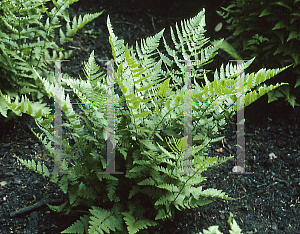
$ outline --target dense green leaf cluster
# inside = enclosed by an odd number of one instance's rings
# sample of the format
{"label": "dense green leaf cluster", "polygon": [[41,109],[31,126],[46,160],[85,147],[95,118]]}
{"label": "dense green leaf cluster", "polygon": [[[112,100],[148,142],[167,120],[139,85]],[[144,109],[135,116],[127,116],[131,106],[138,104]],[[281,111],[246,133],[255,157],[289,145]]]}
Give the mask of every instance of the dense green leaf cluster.
{"label": "dense green leaf cluster", "polygon": [[[112,77],[98,72],[99,66],[95,63],[93,51],[83,67],[88,80],[74,79],[64,75],[62,81],[64,85],[69,85],[84,105],[80,105],[83,115],[75,114],[68,95],[62,90],[61,108],[69,122],[61,124],[73,132],[62,137],[62,155],[66,158],[62,161],[61,170],[65,173],[60,176],[54,174],[50,175],[48,169],[38,163],[19,159],[23,164],[37,172],[50,177],[53,182],[57,182],[63,192],[69,195],[69,201],[59,206],[49,206],[52,210],[63,211],[68,214],[81,205],[85,205],[86,209],[81,209],[83,216],[63,233],[159,233],[159,229],[166,219],[173,220],[176,210],[195,208],[214,202],[207,197],[235,200],[220,190],[210,188],[204,189],[202,185],[207,179],[201,173],[225,162],[232,158],[209,157],[206,153],[210,143],[222,139],[219,135],[219,130],[226,125],[226,121],[238,108],[230,104],[235,103],[237,93],[236,78],[253,62],[254,58],[243,65],[229,64],[214,73],[215,81],[209,82],[206,76],[206,72],[202,67],[213,58],[222,40],[207,46],[209,40],[204,38],[205,9],[190,20],[181,22],[181,28],[176,24],[176,33],[171,29],[174,48],[167,44],[163,36],[163,30],[155,35],[144,40],[130,48],[114,34],[109,17],[107,21],[113,57],[116,67],[113,71],[113,76],[122,91],[122,96],[114,95],[115,115],[115,171],[125,174],[114,174],[106,172],[107,167],[106,150],[108,120],[107,113],[109,107],[105,104],[110,101],[107,82]],[[55,142],[54,127],[51,123],[54,116],[33,108],[29,101],[24,99],[21,103],[11,103],[8,96],[1,95],[9,107],[17,111],[30,114],[46,135],[35,133],[53,157],[56,153],[51,144]],[[259,85],[287,68],[267,70],[263,68],[257,72],[245,75],[245,106],[250,104],[266,93],[282,85],[266,86],[256,89]],[[188,92],[192,98],[192,135],[193,143],[191,155],[192,159],[185,158],[187,136],[181,137],[180,133],[185,127],[185,105]],[[184,87],[187,66],[195,77],[205,79],[205,86],[201,87],[195,81],[195,87],[189,90]],[[54,85],[37,73],[48,95],[54,97]],[[163,54],[158,48],[161,37],[167,53]],[[69,134],[76,139],[75,145],[71,146],[68,138]],[[216,227],[211,227],[206,233],[216,233]],[[86,127],[84,129],[80,119],[84,120]],[[122,109],[125,101],[128,109]],[[235,223],[231,229],[238,230]],[[185,60],[190,60],[191,64],[187,65]],[[175,72],[174,63],[179,68]],[[164,133],[167,137],[163,138]]]}
{"label": "dense green leaf cluster", "polygon": [[[72,52],[71,50],[63,53],[63,48],[61,48],[53,41],[55,33],[55,29],[61,27],[59,18],[62,18],[68,22],[66,32],[67,38],[60,28],[60,44],[71,41],[76,32],[89,22],[103,13],[88,14],[83,17],[76,18],[76,16],[70,21],[67,8],[72,4],[79,0],[61,0],[57,1],[53,0],[55,7],[50,11],[44,6],[49,0],[4,0],[0,2],[0,84],[0,88],[1,92],[17,99],[19,95],[26,94],[31,101],[36,98],[40,102],[45,94],[43,86],[32,68],[37,70],[39,74],[42,72],[52,84],[53,83],[54,74],[47,69],[47,65],[51,65],[55,62],[46,60],[53,60],[57,59],[61,60],[69,58]],[[0,114],[7,118],[7,113],[8,107],[0,96]],[[46,13],[47,19],[43,22]]]}
{"label": "dense green leaf cluster", "polygon": [[300,56],[299,52],[300,44],[300,33],[299,29],[300,21],[300,0],[282,0],[278,1],[260,0],[244,1],[246,0],[233,0],[225,7],[220,7],[225,11],[217,11],[218,14],[225,18],[228,24],[227,28],[234,31],[232,35],[228,39],[233,39],[234,43],[232,45],[243,59],[248,59],[254,57],[258,57],[254,64],[254,69],[260,68],[262,64],[266,68],[270,68],[276,66],[285,66],[293,63],[293,71],[290,75],[285,73],[287,77],[284,77],[284,81],[290,83],[290,86],[285,86],[268,93],[269,98],[269,102],[274,101],[283,96],[294,108],[294,105],[298,106],[296,100],[300,93],[296,89],[300,84]]}

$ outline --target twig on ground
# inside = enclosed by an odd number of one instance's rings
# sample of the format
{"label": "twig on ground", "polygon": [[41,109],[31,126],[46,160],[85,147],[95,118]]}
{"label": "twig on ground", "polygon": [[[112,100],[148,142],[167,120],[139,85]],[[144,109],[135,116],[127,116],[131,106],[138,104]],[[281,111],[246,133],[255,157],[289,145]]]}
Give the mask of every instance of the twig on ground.
{"label": "twig on ground", "polygon": [[47,204],[61,204],[65,201],[64,200],[60,198],[61,199],[45,199],[34,204],[20,209],[16,211],[11,212],[10,215],[12,217],[16,217],[33,211]]}

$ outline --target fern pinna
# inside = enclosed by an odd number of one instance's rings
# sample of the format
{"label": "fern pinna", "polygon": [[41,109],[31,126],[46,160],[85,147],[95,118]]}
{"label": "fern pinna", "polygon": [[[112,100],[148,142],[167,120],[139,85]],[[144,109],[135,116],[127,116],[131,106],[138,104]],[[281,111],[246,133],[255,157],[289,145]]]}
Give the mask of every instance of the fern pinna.
{"label": "fern pinna", "polygon": [[[72,167],[65,158],[62,163],[62,169],[65,174],[61,176],[50,175],[44,167],[31,161],[19,160],[26,166],[46,176],[50,176],[51,180],[58,183],[63,191],[69,195],[69,201],[59,206],[49,206],[52,210],[63,211],[68,214],[79,205],[84,204],[88,209],[82,210],[83,216],[62,233],[157,233],[166,219],[173,220],[176,210],[189,209],[212,203],[207,197],[212,197],[236,201],[220,190],[210,188],[204,189],[202,185],[207,179],[201,173],[209,168],[218,166],[232,158],[209,157],[206,153],[210,143],[222,139],[217,133],[226,124],[226,120],[237,108],[228,104],[236,101],[236,77],[252,63],[253,59],[243,66],[230,64],[215,72],[215,81],[209,82],[202,66],[213,58],[221,42],[215,42],[204,48],[208,41],[204,36],[204,10],[192,19],[181,23],[181,30],[176,24],[177,40],[172,29],[171,34],[175,48],[173,49],[164,42],[167,54],[158,50],[159,42],[163,35],[163,31],[136,44],[135,48],[130,48],[115,36],[109,17],[107,22],[114,61],[118,69],[114,70],[114,77],[122,92],[123,96],[115,95],[115,170],[125,174],[116,174],[104,173],[107,167],[106,158],[106,131],[107,121],[106,114],[107,88],[106,75],[98,72],[99,66],[94,62],[94,51],[83,67],[88,80],[74,79],[64,75],[62,79],[64,85],[69,85],[85,105],[80,105],[84,115],[75,114],[68,94],[62,93],[62,109],[69,122],[62,125],[73,130],[72,136],[78,141],[71,147],[65,135],[62,142],[63,156],[75,163]],[[185,142],[188,136],[180,137],[179,133],[184,127],[184,115],[185,91],[182,86],[185,69],[184,60],[191,60],[191,70],[194,77],[205,80],[205,86],[195,85],[191,92],[194,103],[192,107],[192,133],[193,141],[191,170],[186,173]],[[263,69],[256,73],[246,74],[245,103],[249,105],[270,90],[284,84],[256,89],[258,85],[287,68],[268,70]],[[36,135],[54,158],[55,153],[51,145],[54,139],[53,115],[30,110],[26,106],[21,110],[34,116],[38,125],[47,136]],[[54,85],[38,75],[50,97],[54,97]],[[8,105],[16,109],[18,104],[11,103],[7,96],[2,95]],[[87,128],[82,128],[79,117],[83,119]],[[81,150],[81,155],[75,153],[77,149]],[[206,105],[219,102],[219,105]],[[128,109],[122,108],[125,102]],[[163,134],[169,135],[163,140]]]}

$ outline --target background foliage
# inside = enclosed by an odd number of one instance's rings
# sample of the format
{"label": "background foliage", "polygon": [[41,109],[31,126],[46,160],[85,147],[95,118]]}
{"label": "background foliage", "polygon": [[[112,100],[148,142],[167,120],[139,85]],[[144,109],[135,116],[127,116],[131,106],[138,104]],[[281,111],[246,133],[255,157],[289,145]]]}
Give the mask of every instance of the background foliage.
{"label": "background foliage", "polygon": [[[60,44],[71,41],[76,32],[86,24],[101,15],[103,13],[88,14],[78,18],[74,17],[72,22],[70,19],[67,8],[72,4],[79,0],[65,0],[53,1],[55,7],[50,11],[44,6],[49,0],[4,0],[0,2],[0,89],[4,94],[8,94],[12,98],[16,98],[21,95],[26,94],[29,100],[41,101],[45,93],[43,86],[32,68],[37,70],[39,74],[43,73],[52,84],[54,81],[54,74],[47,69],[47,65],[51,65],[51,70],[53,70],[54,61],[45,61],[52,59],[52,60],[59,59],[59,60],[68,59],[71,55],[71,50],[63,53],[61,48],[53,41],[55,33],[55,29],[60,27],[60,18],[68,22],[66,36],[60,28]],[[9,108],[0,96],[0,114],[7,118],[7,112]],[[10,112],[9,117],[13,116],[14,112]],[[45,19],[45,13],[48,18]]]}
{"label": "background foliage", "polygon": [[293,64],[293,67],[283,73],[279,79],[272,80],[268,84],[274,83],[280,81],[288,82],[290,86],[281,87],[278,89],[268,93],[269,98],[269,102],[276,100],[280,97],[284,97],[292,106],[297,105],[296,100],[300,98],[299,86],[300,84],[300,56],[299,52],[300,44],[300,32],[299,28],[300,22],[300,0],[282,0],[278,1],[268,0],[233,0],[229,2],[226,8],[222,7],[223,11],[217,11],[217,13],[227,19],[228,29],[233,30],[233,34],[227,39],[234,39],[233,45],[243,59],[250,59],[255,56],[257,58],[251,69],[255,70],[262,66],[266,68],[280,67]]}

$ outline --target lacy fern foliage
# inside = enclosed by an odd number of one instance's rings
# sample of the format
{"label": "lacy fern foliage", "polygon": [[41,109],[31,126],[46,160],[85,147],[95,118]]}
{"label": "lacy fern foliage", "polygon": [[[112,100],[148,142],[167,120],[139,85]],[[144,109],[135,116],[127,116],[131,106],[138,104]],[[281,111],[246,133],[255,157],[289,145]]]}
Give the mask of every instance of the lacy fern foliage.
{"label": "lacy fern foliage", "polygon": [[[33,68],[39,72],[44,74],[52,84],[54,81],[54,74],[47,69],[47,65],[53,65],[54,61],[45,61],[58,59],[61,60],[69,58],[72,51],[64,52],[54,41],[54,30],[61,26],[59,18],[62,18],[68,22],[66,31],[67,37],[60,28],[60,43],[62,44],[68,41],[72,41],[72,36],[85,25],[102,14],[102,12],[93,14],[88,14],[83,17],[75,17],[70,21],[67,9],[69,6],[79,0],[65,0],[53,1],[55,6],[50,12],[44,5],[50,0],[4,0],[0,2],[0,9],[3,13],[0,17],[0,78],[1,76],[0,88],[1,92],[14,98],[18,98],[18,96],[26,94],[30,100],[36,99],[40,102],[45,94],[42,84],[34,72]],[[0,113],[7,118],[7,112],[9,108],[0,96]],[[44,19],[45,13],[48,18]],[[11,111],[18,115],[14,110]],[[73,24],[71,28],[70,22]]]}
{"label": "lacy fern foliage", "polygon": [[[54,174],[50,177],[53,182],[57,182],[63,192],[69,195],[69,201],[59,206],[48,206],[54,210],[63,211],[68,214],[79,205],[86,205],[82,217],[62,233],[159,233],[159,229],[167,218],[173,221],[176,210],[195,208],[211,203],[208,196],[228,200],[235,200],[220,190],[209,188],[204,190],[202,185],[207,179],[200,173],[226,162],[234,156],[223,158],[206,156],[210,142],[220,141],[219,131],[226,124],[226,120],[236,109],[229,104],[236,101],[236,77],[250,65],[253,59],[243,66],[230,64],[215,73],[215,80],[211,83],[207,80],[203,66],[213,58],[221,41],[205,47],[208,41],[204,36],[205,19],[203,10],[192,19],[181,23],[181,29],[176,24],[176,33],[171,29],[174,47],[167,45],[163,37],[163,30],[154,36],[143,40],[134,47],[130,48],[114,34],[109,17],[107,22],[114,61],[117,67],[113,72],[113,76],[122,91],[122,95],[114,95],[115,114],[115,171],[125,174],[107,173],[106,149],[108,120],[106,114],[109,108],[104,104],[109,102],[107,93],[109,76],[98,72],[99,66],[94,62],[94,52],[83,67],[88,80],[74,79],[64,75],[61,82],[69,85],[85,105],[80,105],[83,115],[75,114],[68,95],[62,90],[61,108],[69,122],[61,125],[72,130],[72,136],[77,140],[73,147],[64,135],[62,141],[62,155],[66,158],[61,165],[64,174],[60,176]],[[193,60],[190,65],[193,77],[204,78],[206,86],[201,87],[196,83],[191,92],[193,100],[192,111],[192,132],[193,142],[191,159],[186,159],[185,152],[187,136],[181,137],[180,132],[184,129],[185,91],[183,87],[186,68],[185,60]],[[250,94],[245,96],[246,103],[250,104],[265,93],[281,85],[264,87],[257,92],[253,90],[260,84],[286,68],[281,69],[261,70],[256,73],[246,74],[246,90]],[[46,136],[35,134],[54,158],[55,152],[51,144],[54,140],[53,115],[49,114],[35,120]],[[54,98],[54,85],[42,77],[36,72],[48,95]],[[40,165],[36,169],[34,163],[19,160],[26,166],[40,173],[44,171]],[[163,38],[166,54],[157,49],[161,38]],[[7,100],[7,105],[16,108],[13,103]],[[207,105],[207,103],[220,103],[219,105]],[[24,113],[29,113],[29,109],[23,108]],[[85,128],[79,118],[83,120]],[[74,162],[72,166],[68,161]],[[125,103],[128,108],[123,108]],[[36,117],[31,111],[31,116]]]}

